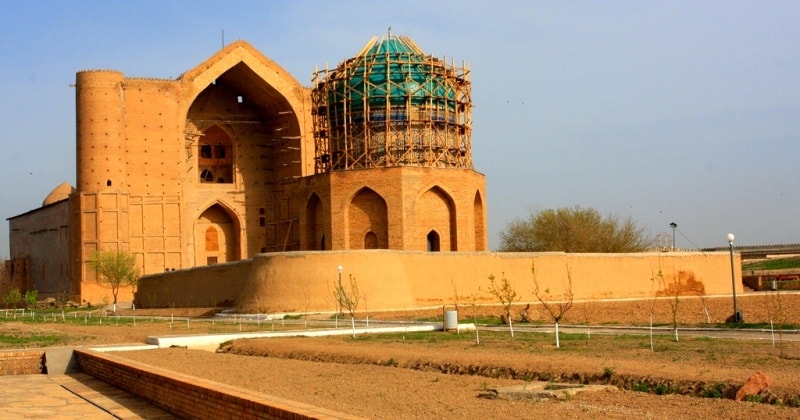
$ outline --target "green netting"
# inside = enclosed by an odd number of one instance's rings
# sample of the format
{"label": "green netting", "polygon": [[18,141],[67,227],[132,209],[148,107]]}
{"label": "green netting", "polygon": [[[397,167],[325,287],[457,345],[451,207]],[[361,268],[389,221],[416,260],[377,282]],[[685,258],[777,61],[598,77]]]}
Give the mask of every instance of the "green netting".
{"label": "green netting", "polygon": [[372,46],[367,52],[351,61],[338,70],[333,82],[333,88],[328,91],[328,103],[334,113],[361,111],[367,108],[403,105],[409,103],[413,106],[428,106],[442,109],[447,108],[451,110],[455,108],[456,92],[443,75],[445,72],[444,63],[426,56],[415,47],[397,38],[388,38]]}

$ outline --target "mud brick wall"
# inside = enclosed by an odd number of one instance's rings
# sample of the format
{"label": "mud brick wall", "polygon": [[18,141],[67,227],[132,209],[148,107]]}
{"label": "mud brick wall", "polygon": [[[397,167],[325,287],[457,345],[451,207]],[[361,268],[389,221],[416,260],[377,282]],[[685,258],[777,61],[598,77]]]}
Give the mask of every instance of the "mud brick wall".
{"label": "mud brick wall", "polygon": [[44,358],[45,354],[44,350],[13,350],[9,351],[4,351],[0,352],[0,376],[18,375],[41,374],[46,373]]}
{"label": "mud brick wall", "polygon": [[210,418],[269,419],[355,419],[356,417],[231,386],[212,381],[154,367],[110,355],[89,350],[75,350],[82,371],[119,388],[143,398],[153,404],[177,416],[193,419]]}

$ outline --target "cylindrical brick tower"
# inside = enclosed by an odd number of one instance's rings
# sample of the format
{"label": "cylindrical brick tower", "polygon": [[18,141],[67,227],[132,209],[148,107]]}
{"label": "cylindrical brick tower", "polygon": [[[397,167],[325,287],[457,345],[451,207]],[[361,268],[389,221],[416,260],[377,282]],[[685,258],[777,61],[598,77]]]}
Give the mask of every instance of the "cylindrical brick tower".
{"label": "cylindrical brick tower", "polygon": [[77,191],[82,192],[97,192],[103,190],[117,190],[126,188],[126,154],[124,130],[124,97],[122,83],[124,75],[117,71],[83,71],[76,74],[76,97],[77,131],[76,135],[77,151]]}
{"label": "cylindrical brick tower", "polygon": [[127,168],[123,74],[117,71],[102,70],[98,71],[81,71],[76,74],[76,108],[77,192],[71,196],[71,223],[78,229],[71,239],[72,257],[72,276],[80,281],[80,289],[71,291],[94,300],[108,292],[97,284],[97,273],[88,268],[95,251],[118,250],[128,251],[130,247],[129,214],[129,190],[126,177]]}

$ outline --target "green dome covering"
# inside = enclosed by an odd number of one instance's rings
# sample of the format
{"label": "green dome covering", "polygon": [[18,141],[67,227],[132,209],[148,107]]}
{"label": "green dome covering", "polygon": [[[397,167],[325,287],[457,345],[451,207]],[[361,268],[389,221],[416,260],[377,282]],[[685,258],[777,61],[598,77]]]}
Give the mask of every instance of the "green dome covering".
{"label": "green dome covering", "polygon": [[472,168],[471,147],[471,92],[470,69],[465,65],[458,67],[424,53],[410,38],[389,33],[380,39],[376,37],[369,41],[355,57],[343,61],[334,69],[315,70],[312,77],[313,88],[311,94],[315,144],[315,171],[320,174],[328,171],[405,166]]}
{"label": "green dome covering", "polygon": [[[389,35],[377,42],[374,39],[364,47],[359,55],[340,65],[332,79],[334,86],[328,92],[328,104],[335,115],[343,115],[343,112],[355,112],[371,109],[392,107],[392,114],[387,117],[396,120],[405,120],[403,108],[396,108],[406,104],[415,107],[425,105],[429,107],[442,110],[455,108],[456,95],[454,87],[449,84],[444,76],[445,72],[445,63],[426,55],[410,38]],[[375,114],[370,120],[382,120],[388,116]]]}

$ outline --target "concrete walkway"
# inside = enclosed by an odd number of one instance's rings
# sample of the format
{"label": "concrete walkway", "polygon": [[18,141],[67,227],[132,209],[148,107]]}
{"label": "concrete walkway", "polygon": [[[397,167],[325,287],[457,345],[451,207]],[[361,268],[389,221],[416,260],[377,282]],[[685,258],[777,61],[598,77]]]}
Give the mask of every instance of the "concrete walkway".
{"label": "concrete walkway", "polygon": [[134,419],[174,419],[172,415],[134,396],[83,373],[71,373],[66,375],[50,376],[45,374],[35,375],[0,376],[0,418],[7,419]]}

